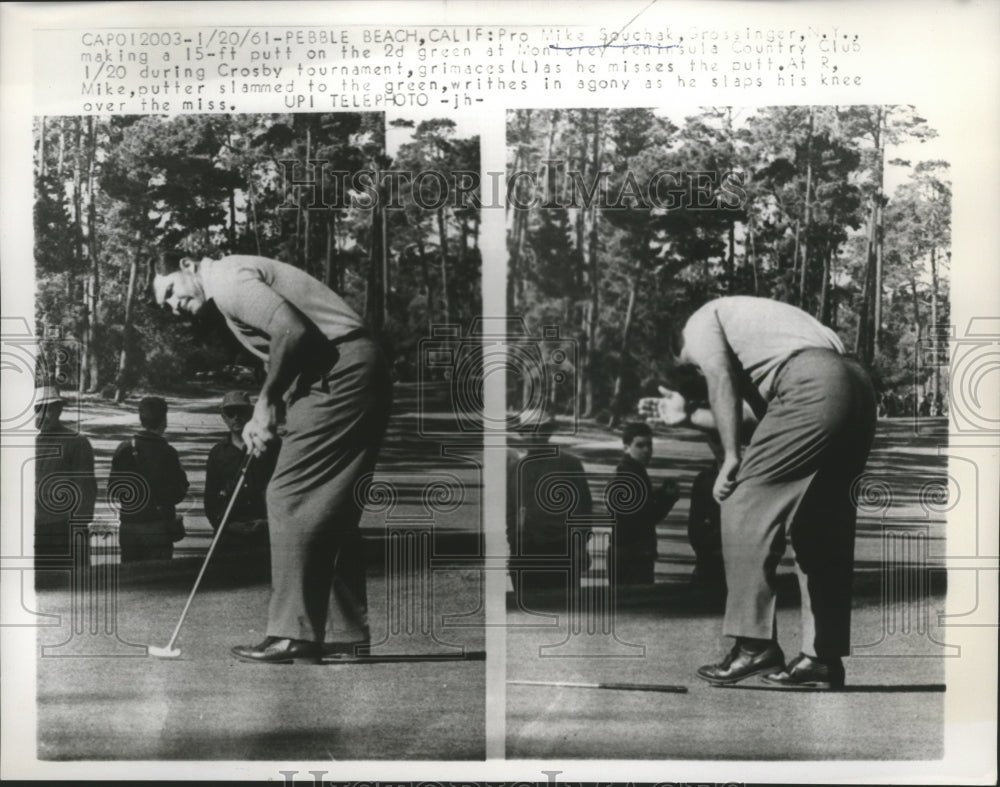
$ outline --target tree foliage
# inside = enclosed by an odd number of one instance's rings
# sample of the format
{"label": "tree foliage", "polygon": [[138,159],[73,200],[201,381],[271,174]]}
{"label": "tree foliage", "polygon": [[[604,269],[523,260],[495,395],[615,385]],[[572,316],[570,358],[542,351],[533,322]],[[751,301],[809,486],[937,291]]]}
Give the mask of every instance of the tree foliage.
{"label": "tree foliage", "polygon": [[521,110],[508,113],[508,175],[513,178],[508,216],[509,282],[507,312],[522,317],[537,335],[543,326],[558,325],[562,336],[577,343],[576,385],[549,388],[552,407],[615,422],[634,406],[635,397],[670,365],[684,321],[706,300],[726,294],[757,294],[798,305],[838,331],[848,347],[855,347],[884,389],[917,384],[940,389],[940,373],[916,367],[916,343],[937,337],[932,326],[947,322],[950,197],[946,163],[891,161],[909,168],[909,180],[892,195],[884,194],[887,149],[936,134],[911,107],[767,107],[751,111],[712,106],[679,121],[650,110]]}
{"label": "tree foliage", "polygon": [[396,359],[397,374],[413,376],[417,340],[432,321],[467,320],[480,309],[478,215],[452,205],[431,212],[411,203],[398,211],[373,202],[371,192],[381,188],[379,174],[394,167],[435,167],[449,177],[452,168],[479,172],[478,138],[459,138],[447,121],[425,120],[394,163],[385,153],[385,120],[381,114],[341,113],[289,115],[212,115],[37,118],[35,122],[35,210],[36,320],[39,334],[58,335],[81,346],[80,388],[92,391],[114,385],[120,396],[132,386],[169,387],[235,363],[253,363],[225,331],[213,331],[211,321],[195,334],[162,318],[147,305],[153,262],[160,250],[175,249],[195,255],[260,254],[296,265],[333,288],[364,315]]}

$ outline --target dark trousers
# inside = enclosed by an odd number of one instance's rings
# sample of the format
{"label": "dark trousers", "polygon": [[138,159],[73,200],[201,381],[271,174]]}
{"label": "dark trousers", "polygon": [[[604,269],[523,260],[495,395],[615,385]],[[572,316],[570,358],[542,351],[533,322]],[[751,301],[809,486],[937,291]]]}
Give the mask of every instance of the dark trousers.
{"label": "dark trousers", "polygon": [[173,553],[173,543],[169,525],[160,521],[154,522],[122,522],[119,531],[119,541],[121,553],[121,562],[126,563],[151,560],[171,560]]}
{"label": "dark trousers", "polygon": [[365,566],[359,524],[366,496],[366,480],[373,471],[387,423],[392,399],[391,379],[380,349],[371,339],[359,338],[337,345],[337,358],[327,373],[289,403],[278,462],[267,491],[272,583],[267,630],[269,636],[324,642],[353,642],[368,636]]}
{"label": "dark trousers", "polygon": [[89,531],[86,525],[75,524],[68,520],[52,522],[41,522],[36,520],[34,535],[34,563],[36,570],[55,568],[67,568],[71,566],[88,566],[90,562],[90,540]]}
{"label": "dark trousers", "polygon": [[626,544],[609,544],[607,559],[608,568],[611,573],[611,581],[615,586],[636,585],[649,585],[655,583],[655,566],[657,554],[655,548],[651,549],[647,545]]}

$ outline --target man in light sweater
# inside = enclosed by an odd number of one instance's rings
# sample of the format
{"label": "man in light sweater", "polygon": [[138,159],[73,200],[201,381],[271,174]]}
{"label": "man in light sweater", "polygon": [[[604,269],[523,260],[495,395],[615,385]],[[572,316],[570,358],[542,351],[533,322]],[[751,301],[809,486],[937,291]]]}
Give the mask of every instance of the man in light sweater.
{"label": "man in light sweater", "polygon": [[[736,641],[724,660],[698,669],[699,677],[715,685],[730,685],[759,674],[773,688],[840,688],[845,682],[841,658],[849,653],[851,594],[856,507],[851,495],[852,482],[864,469],[875,430],[875,399],[870,377],[855,360],[848,358],[837,335],[806,313],[790,305],[763,298],[736,296],[710,301],[687,320],[676,379],[657,406],[661,419],[671,424],[685,423],[717,431],[724,451],[713,495],[721,503],[723,554],[728,592],[723,633]],[[788,539],[794,547],[802,597],[802,653],[786,665],[776,638],[774,574]],[[753,411],[760,423],[745,450],[741,440],[744,401]]]}
{"label": "man in light sweater", "polygon": [[153,285],[156,302],[176,315],[197,315],[210,300],[218,308],[237,340],[266,363],[267,376],[242,437],[256,457],[276,440],[278,423],[283,420],[284,432],[275,470],[267,489],[267,512],[270,530],[272,581],[266,640],[255,646],[236,646],[232,652],[240,659],[264,663],[317,662],[323,654],[356,653],[369,643],[365,570],[359,526],[367,482],[375,464],[391,408],[392,386],[386,361],[359,317],[341,297],[297,267],[263,257],[239,255],[200,261],[167,253],[159,260]]}

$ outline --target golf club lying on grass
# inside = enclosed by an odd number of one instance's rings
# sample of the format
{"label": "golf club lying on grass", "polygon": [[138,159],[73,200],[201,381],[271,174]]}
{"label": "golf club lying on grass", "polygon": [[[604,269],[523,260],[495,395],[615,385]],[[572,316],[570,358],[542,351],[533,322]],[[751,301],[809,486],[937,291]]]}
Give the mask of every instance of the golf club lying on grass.
{"label": "golf club lying on grass", "polygon": [[220,523],[216,531],[195,582],[168,644],[162,648],[147,645],[147,655],[163,659],[177,659],[181,654],[180,648],[174,648],[175,642],[208,565],[210,559],[227,523],[234,504],[243,485],[253,454],[248,451],[242,465],[237,483]]}
{"label": "golf club lying on grass", "polygon": [[460,653],[443,653],[387,654],[346,655],[323,657],[322,661],[323,665],[349,664],[419,663],[426,662],[481,661],[486,661],[485,651],[467,651]]}
{"label": "golf club lying on grass", "polygon": [[613,683],[596,683],[549,681],[508,680],[507,683],[513,685],[538,686],[568,688],[600,689],[611,690],[680,693],[687,693],[687,687],[682,685],[660,684]]}

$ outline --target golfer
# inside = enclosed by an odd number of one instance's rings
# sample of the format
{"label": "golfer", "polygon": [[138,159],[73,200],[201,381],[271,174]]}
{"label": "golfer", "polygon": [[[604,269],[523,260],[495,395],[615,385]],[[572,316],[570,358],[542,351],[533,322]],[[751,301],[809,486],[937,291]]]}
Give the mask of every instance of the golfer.
{"label": "golfer", "polygon": [[393,394],[387,364],[357,314],[338,295],[300,269],[272,259],[239,255],[198,261],[167,252],[159,259],[153,285],[156,302],[176,315],[197,315],[211,300],[239,342],[266,363],[267,376],[242,438],[256,457],[275,440],[280,419],[285,424],[282,443],[266,497],[271,547],[272,583],[266,639],[256,646],[236,646],[232,652],[241,659],[265,663],[316,662],[325,653],[352,653],[369,642],[365,571],[359,527],[366,476],[372,471],[387,424]]}
{"label": "golfer", "polygon": [[[774,688],[839,688],[845,683],[842,656],[848,655],[856,509],[851,494],[852,482],[864,469],[875,429],[875,397],[869,376],[857,362],[845,356],[842,343],[834,332],[794,306],[763,298],[737,296],[718,299],[703,306],[686,323],[680,362],[700,372],[702,391],[689,384],[677,394],[667,392],[660,404],[661,417],[670,424],[689,420],[704,429],[716,428],[724,451],[713,494],[721,504],[723,558],[728,589],[723,633],[736,639],[732,651],[720,662],[699,668],[699,677],[715,685],[730,685],[758,674]],[[800,654],[786,665],[776,638],[774,572],[789,539],[793,544],[801,591],[802,644]],[[745,450],[741,448],[742,399],[750,405],[760,422]],[[698,409],[694,402],[707,396],[708,409]]]}

